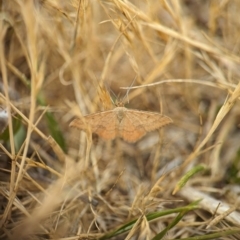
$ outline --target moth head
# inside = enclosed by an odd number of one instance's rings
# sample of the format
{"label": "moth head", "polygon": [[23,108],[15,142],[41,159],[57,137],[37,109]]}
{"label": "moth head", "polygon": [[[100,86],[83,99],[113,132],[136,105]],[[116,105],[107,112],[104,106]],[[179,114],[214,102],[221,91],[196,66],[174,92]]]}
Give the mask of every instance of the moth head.
{"label": "moth head", "polygon": [[123,101],[120,101],[116,100],[115,105],[117,107],[124,107],[124,105]]}

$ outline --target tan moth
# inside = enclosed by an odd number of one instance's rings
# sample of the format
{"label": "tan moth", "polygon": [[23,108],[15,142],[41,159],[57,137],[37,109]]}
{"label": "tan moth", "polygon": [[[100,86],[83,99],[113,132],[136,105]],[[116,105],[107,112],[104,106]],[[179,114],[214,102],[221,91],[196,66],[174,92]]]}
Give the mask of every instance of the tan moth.
{"label": "tan moth", "polygon": [[114,109],[110,110],[87,115],[82,118],[75,119],[70,123],[70,127],[75,127],[81,130],[86,130],[86,125],[90,127],[92,133],[95,133],[105,140],[111,140],[120,137],[128,142],[135,142],[142,138],[146,133],[160,128],[164,126],[173,122],[171,118],[156,112],[141,111],[137,110],[129,109],[125,108],[122,104],[118,104]]}

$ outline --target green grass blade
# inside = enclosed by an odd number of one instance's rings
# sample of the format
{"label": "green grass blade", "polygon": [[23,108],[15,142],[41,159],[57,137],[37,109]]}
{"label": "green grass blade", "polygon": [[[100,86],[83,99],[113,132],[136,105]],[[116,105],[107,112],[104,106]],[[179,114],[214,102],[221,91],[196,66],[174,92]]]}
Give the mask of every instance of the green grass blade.
{"label": "green grass blade", "polygon": [[[163,216],[169,215],[173,213],[180,213],[186,211],[186,212],[197,209],[199,207],[197,206],[200,200],[198,200],[184,207],[177,208],[163,211],[147,214],[146,217],[148,221],[154,220],[159,218]],[[130,231],[138,219],[135,219],[127,223],[115,230],[106,234],[100,238],[98,239],[103,240],[108,239],[115,236],[119,235],[126,232]]]}

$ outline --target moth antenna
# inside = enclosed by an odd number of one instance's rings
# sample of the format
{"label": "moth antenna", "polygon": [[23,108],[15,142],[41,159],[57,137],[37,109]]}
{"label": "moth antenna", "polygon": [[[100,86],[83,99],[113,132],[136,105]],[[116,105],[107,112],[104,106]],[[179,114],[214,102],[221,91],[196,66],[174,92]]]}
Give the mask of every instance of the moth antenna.
{"label": "moth antenna", "polygon": [[128,102],[129,104],[129,101],[128,94],[131,89],[131,86],[132,87],[134,83],[137,78],[137,75],[136,75],[130,86],[130,87],[128,87],[127,91],[124,97],[123,98],[122,102],[124,102],[124,100],[127,96]]}
{"label": "moth antenna", "polygon": [[[108,89],[115,98],[117,99],[117,96],[116,95],[110,87],[108,87]],[[111,100],[113,104],[114,106],[115,104],[112,98],[111,99]]]}

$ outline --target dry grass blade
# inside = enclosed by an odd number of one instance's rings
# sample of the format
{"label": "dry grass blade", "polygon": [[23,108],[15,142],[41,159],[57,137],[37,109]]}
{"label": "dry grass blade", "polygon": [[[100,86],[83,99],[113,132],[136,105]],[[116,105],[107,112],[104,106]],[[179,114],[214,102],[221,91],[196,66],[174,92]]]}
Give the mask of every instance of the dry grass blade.
{"label": "dry grass blade", "polygon": [[[160,239],[167,235],[168,239],[196,238],[209,239],[240,239],[239,220],[240,146],[239,142],[240,96],[239,18],[240,0],[210,1],[101,1],[51,1],[13,0],[1,2],[0,37],[0,239],[111,239]],[[110,94],[115,97],[127,95],[126,107],[119,103],[113,109]],[[189,203],[200,200],[199,204],[189,207]],[[136,77],[135,86],[131,86],[132,80]]]}

